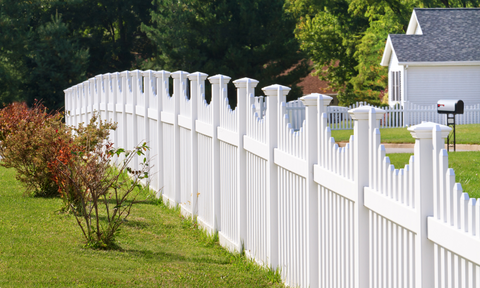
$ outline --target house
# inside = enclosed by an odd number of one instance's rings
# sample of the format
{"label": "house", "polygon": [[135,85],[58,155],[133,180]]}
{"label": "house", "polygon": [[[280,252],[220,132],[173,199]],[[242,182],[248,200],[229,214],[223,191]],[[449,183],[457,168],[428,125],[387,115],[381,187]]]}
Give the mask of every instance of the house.
{"label": "house", "polygon": [[439,99],[460,99],[464,101],[465,105],[480,104],[480,9],[474,8],[452,9],[443,8],[417,9],[413,11],[406,34],[389,34],[381,63],[382,66],[388,66],[389,83],[388,88],[390,106],[399,103],[403,106],[407,102],[419,105],[429,105],[436,104]]}

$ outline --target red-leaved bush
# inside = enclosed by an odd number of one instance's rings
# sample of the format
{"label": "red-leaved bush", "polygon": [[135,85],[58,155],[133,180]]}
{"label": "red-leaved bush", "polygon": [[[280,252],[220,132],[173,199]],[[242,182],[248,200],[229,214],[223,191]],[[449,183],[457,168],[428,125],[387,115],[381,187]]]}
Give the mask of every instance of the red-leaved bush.
{"label": "red-leaved bush", "polygon": [[26,193],[38,196],[51,196],[58,195],[58,187],[53,180],[52,176],[52,172],[48,167],[48,163],[56,158],[57,148],[53,144],[58,138],[70,139],[70,131],[63,125],[62,121],[63,115],[60,113],[48,113],[43,105],[37,102],[30,108],[24,103],[13,103],[0,110],[0,156],[2,160],[0,165],[7,168],[14,168],[17,172],[16,178],[26,186]]}
{"label": "red-leaved bush", "polygon": [[99,121],[98,115],[94,114],[87,126],[81,125],[77,128],[69,127],[62,122],[63,114],[59,112],[48,113],[45,107],[41,103],[37,102],[30,108],[24,103],[13,103],[0,110],[0,149],[1,165],[7,168],[14,168],[17,172],[17,179],[26,186],[26,193],[35,196],[57,196],[60,188],[55,180],[58,176],[55,168],[58,163],[59,150],[67,153],[63,157],[70,157],[71,152],[80,149],[77,147],[94,147],[108,138],[110,130],[116,128],[115,124]]}

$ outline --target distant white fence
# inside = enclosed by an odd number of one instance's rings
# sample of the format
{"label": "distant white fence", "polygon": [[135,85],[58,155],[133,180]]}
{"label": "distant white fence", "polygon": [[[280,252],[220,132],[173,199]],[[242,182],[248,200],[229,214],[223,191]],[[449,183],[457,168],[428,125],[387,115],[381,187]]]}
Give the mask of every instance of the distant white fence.
{"label": "distant white fence", "polygon": [[[446,114],[438,114],[436,105],[421,106],[406,102],[404,108],[398,105],[393,107],[375,107],[386,111],[383,117],[380,121],[380,128],[394,128],[412,126],[427,121],[436,123],[446,125]],[[333,130],[353,129],[353,120],[348,113],[349,110],[363,106],[372,106],[364,102],[358,102],[347,107],[337,106],[327,106],[327,116],[329,127]],[[289,118],[289,122],[294,130],[300,129],[305,118],[305,108],[299,99],[293,101],[287,102],[286,107]],[[476,124],[480,123],[480,104],[465,107],[464,114],[456,115],[456,125],[467,124]],[[262,96],[257,96],[255,102],[258,115],[266,110],[266,105]]]}
{"label": "distant white fence", "polygon": [[[218,231],[221,245],[237,252],[244,248],[247,256],[274,269],[280,269],[282,278],[289,287],[480,287],[480,202],[470,198],[455,181],[454,171],[448,168],[448,155],[444,149],[444,139],[451,129],[445,126],[427,122],[408,128],[415,139],[415,154],[404,168],[396,169],[390,163],[380,139],[380,122],[387,114],[384,110],[364,106],[347,111],[354,122],[354,133],[346,147],[339,147],[331,136],[327,106],[332,98],[318,94],[311,94],[302,98],[305,109],[305,122],[297,132],[288,123],[286,96],[290,88],[278,85],[265,87],[267,107],[263,119],[256,112],[254,91],[258,81],[247,78],[232,81],[237,88],[238,102],[234,111],[230,109],[226,92],[230,77],[219,75],[209,77],[212,94],[210,105],[205,100],[206,74],[198,73],[155,71],[134,71],[101,75],[67,89],[65,99],[67,124],[74,125],[89,121],[94,111],[100,111],[101,117],[118,123],[118,129],[110,136],[115,146],[130,149],[138,142],[146,140],[151,148],[149,153],[154,159],[151,187],[159,191],[167,203],[180,206],[183,214],[195,216],[202,227],[211,233]],[[173,95],[169,95],[169,77],[173,78]],[[189,98],[185,87],[190,87]]]}

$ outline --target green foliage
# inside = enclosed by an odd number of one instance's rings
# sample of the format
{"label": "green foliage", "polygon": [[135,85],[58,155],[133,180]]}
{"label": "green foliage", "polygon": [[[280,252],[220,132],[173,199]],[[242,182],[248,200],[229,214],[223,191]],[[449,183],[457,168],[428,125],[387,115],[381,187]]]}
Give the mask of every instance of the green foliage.
{"label": "green foliage", "polygon": [[82,1],[76,0],[2,0],[0,4],[0,40],[2,44],[0,48],[0,105],[5,105],[14,101],[27,101],[31,106],[35,99],[42,100],[46,107],[54,110],[64,107],[64,95],[63,90],[92,76],[108,72],[127,70],[138,67],[141,58],[151,56],[152,46],[149,40],[140,29],[140,23],[150,23],[149,11],[152,6],[151,1],[117,0]]}
{"label": "green foliage", "polygon": [[52,2],[52,6],[48,13],[60,13],[71,28],[76,39],[80,42],[82,47],[88,48],[90,55],[90,60],[86,70],[89,77],[109,72],[128,70],[138,68],[143,59],[150,57],[153,47],[150,41],[140,29],[141,23],[150,24],[150,10],[154,7],[151,0],[140,1],[136,0],[68,0],[62,1],[58,0]]}
{"label": "green foliage", "polygon": [[332,2],[322,1],[299,0],[297,1],[287,1],[288,11],[296,16],[299,20],[296,31],[296,37],[300,40],[302,50],[306,51],[313,62],[319,78],[330,83],[331,88],[339,92],[338,97],[341,105],[347,105],[355,102],[353,92],[353,85],[348,81],[357,74],[355,68],[358,64],[358,60],[355,57],[356,48],[360,41],[359,35],[369,26],[368,18],[362,15],[352,15],[349,10],[349,3],[345,0]]}
{"label": "green foliage", "polygon": [[27,72],[25,62],[28,51],[28,38],[31,33],[29,24],[33,16],[36,5],[29,1],[7,0],[2,0],[0,3],[0,86],[0,105],[4,105],[20,99],[23,88],[23,79]]}
{"label": "green foliage", "polygon": [[390,33],[402,33],[402,28],[399,20],[391,10],[387,14],[383,15],[377,20],[370,22],[370,26],[366,29],[354,55],[355,58],[358,59],[358,65],[355,67],[357,74],[350,79],[349,83],[353,85],[355,98],[351,100],[358,101],[364,101],[376,105],[380,105],[382,99],[385,95],[388,87],[388,67],[378,65],[380,64],[385,46],[385,41]]}
{"label": "green foliage", "polygon": [[314,64],[319,78],[330,83],[330,87],[339,92],[338,97],[341,105],[347,106],[358,101],[366,101],[372,104],[380,104],[382,98],[387,92],[387,68],[379,65],[388,34],[405,33],[413,8],[418,7],[426,8],[439,7],[475,7],[479,6],[479,1],[445,0],[395,0],[391,1],[375,0],[343,0],[339,1],[319,0],[287,0],[286,9],[297,18],[296,38],[300,41],[302,50],[308,53]]}
{"label": "green foliage", "polygon": [[62,17],[58,15],[51,17],[51,21],[39,26],[29,40],[32,47],[31,54],[27,62],[27,66],[30,72],[26,80],[28,92],[27,95],[27,102],[32,103],[37,99],[42,99],[45,106],[55,110],[63,108],[65,95],[63,90],[85,79],[85,75],[89,56],[88,49],[81,49],[76,41],[70,40],[69,31],[67,25],[62,22]]}
{"label": "green foliage", "polygon": [[[221,74],[230,76],[233,80],[245,77],[253,78],[260,81],[259,88],[273,84],[279,84],[291,86],[292,90],[289,95],[289,99],[295,99],[302,94],[300,88],[296,86],[300,79],[308,75],[309,68],[304,54],[299,51],[299,46],[293,34],[295,20],[284,12],[282,0],[240,1],[216,0],[215,1],[201,0],[178,1],[174,0],[155,0],[156,9],[151,13],[152,25],[144,24],[141,28],[158,48],[155,57],[144,64],[145,68],[173,70],[200,71],[210,75]],[[235,98],[235,93],[229,93],[231,98]],[[292,71],[284,72],[293,67]]]}

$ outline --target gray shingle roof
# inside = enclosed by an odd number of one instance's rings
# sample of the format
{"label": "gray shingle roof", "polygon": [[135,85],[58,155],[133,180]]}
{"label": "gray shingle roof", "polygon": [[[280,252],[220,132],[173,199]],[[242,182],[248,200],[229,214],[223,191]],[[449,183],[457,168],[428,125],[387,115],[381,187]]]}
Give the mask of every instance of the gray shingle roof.
{"label": "gray shingle roof", "polygon": [[424,35],[390,34],[392,44],[399,62],[434,62],[457,61],[480,61],[480,9],[476,8],[453,9],[439,8],[433,9],[415,9],[416,17]]}

